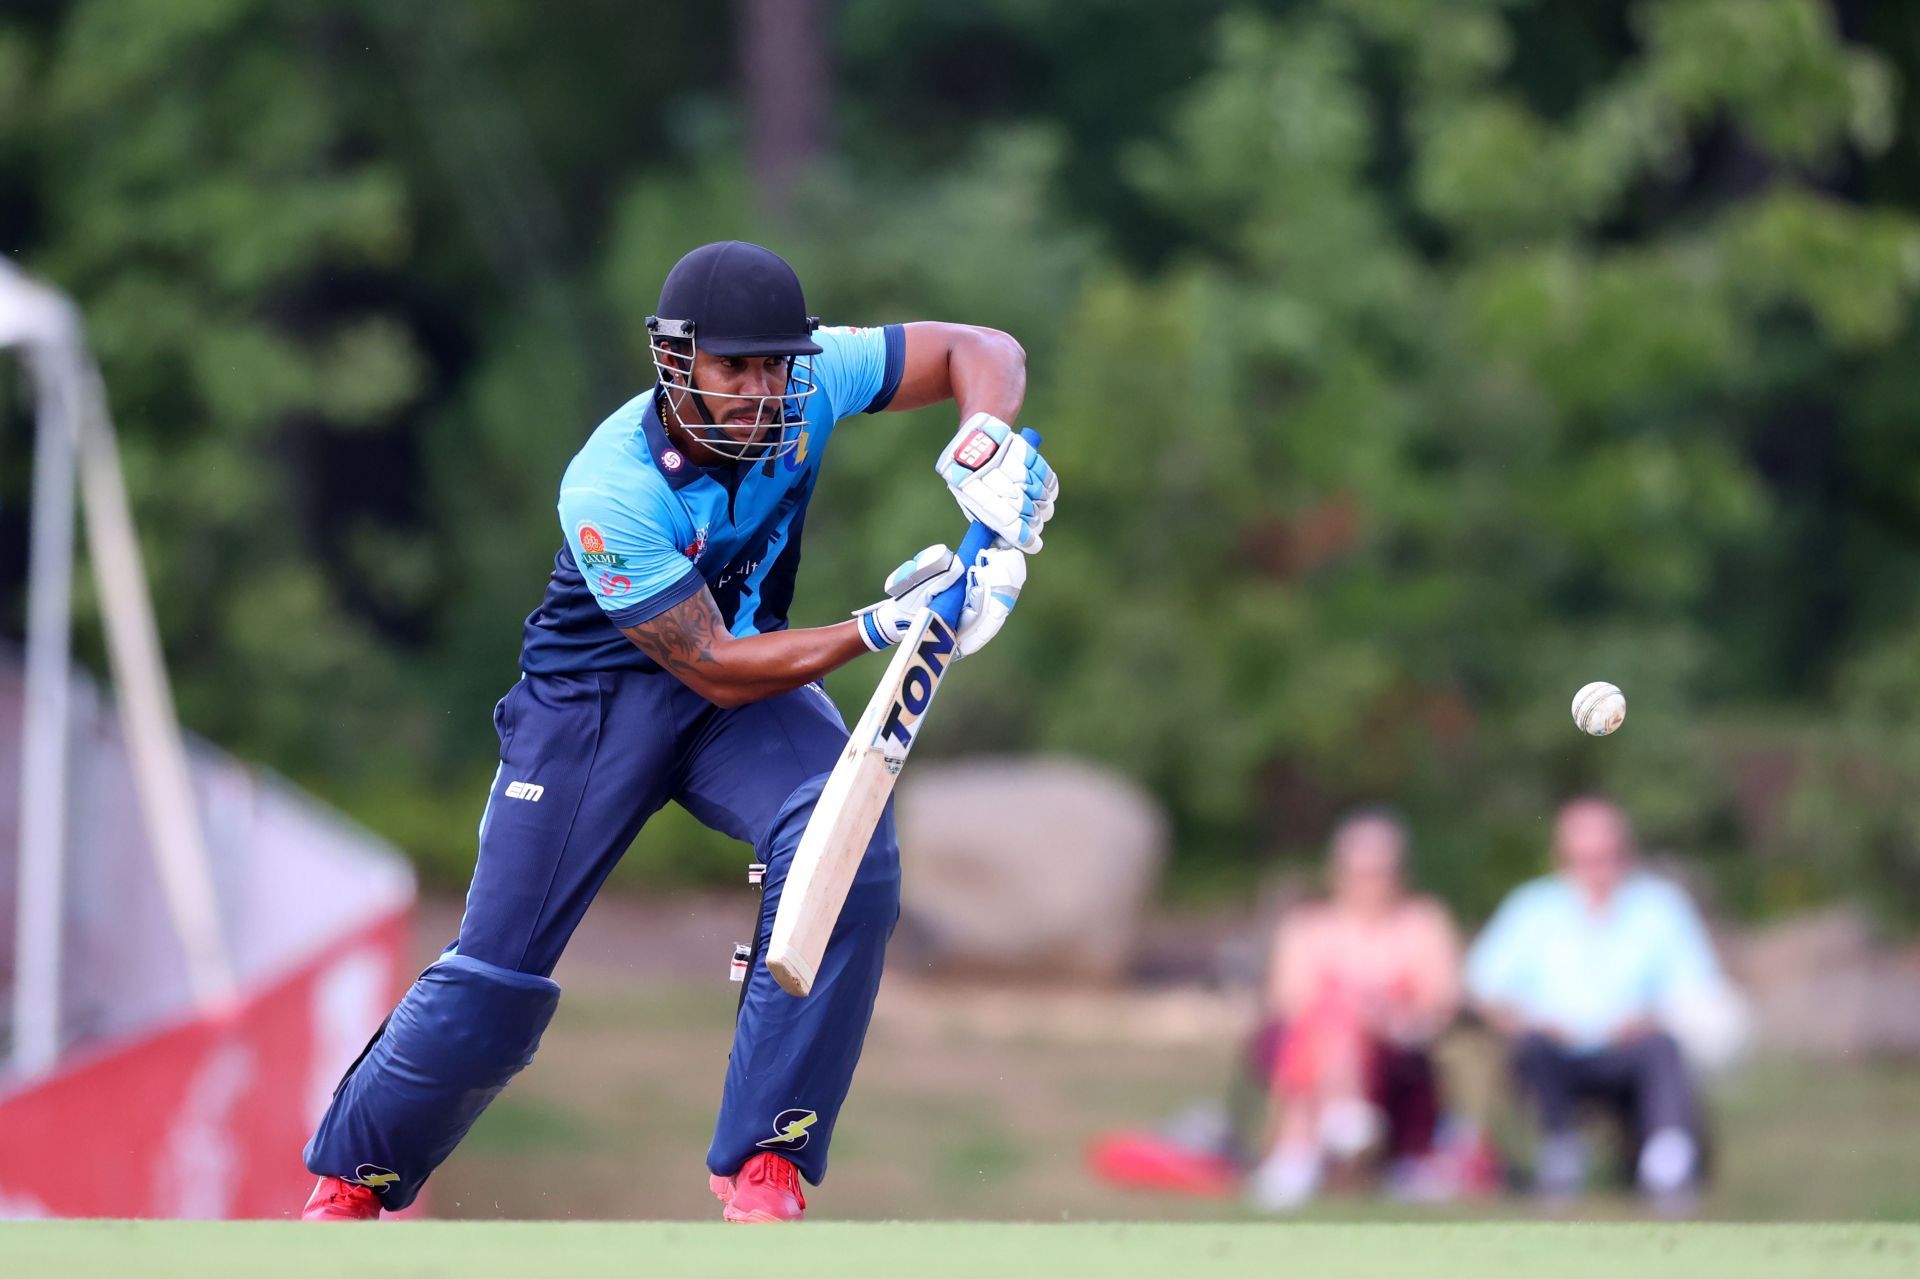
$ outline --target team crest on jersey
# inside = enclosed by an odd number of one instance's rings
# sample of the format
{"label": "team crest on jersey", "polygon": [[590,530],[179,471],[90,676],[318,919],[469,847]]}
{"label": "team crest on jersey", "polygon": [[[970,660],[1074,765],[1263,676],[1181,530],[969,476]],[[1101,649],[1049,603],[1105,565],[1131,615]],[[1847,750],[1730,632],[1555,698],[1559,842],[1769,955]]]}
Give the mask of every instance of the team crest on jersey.
{"label": "team crest on jersey", "polygon": [[697,561],[706,548],[708,539],[708,530],[704,525],[696,533],[691,543],[684,548],[684,553],[690,561]]}
{"label": "team crest on jersey", "polygon": [[581,523],[576,530],[581,550],[580,560],[582,568],[619,568],[628,565],[625,557],[607,551],[604,538],[598,529],[589,523]]}

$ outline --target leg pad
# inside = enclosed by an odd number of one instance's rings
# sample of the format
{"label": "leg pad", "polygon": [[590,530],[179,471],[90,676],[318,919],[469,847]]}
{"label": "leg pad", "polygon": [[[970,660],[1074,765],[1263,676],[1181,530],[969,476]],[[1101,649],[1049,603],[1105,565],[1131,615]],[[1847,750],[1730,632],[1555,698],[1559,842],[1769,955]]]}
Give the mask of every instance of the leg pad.
{"label": "leg pad", "polygon": [[384,1210],[403,1209],[506,1084],[530,1062],[558,1004],[560,988],[551,980],[455,954],[430,966],[406,993],[373,1044],[340,1085],[303,1158],[314,1174],[336,1176],[377,1190]]}

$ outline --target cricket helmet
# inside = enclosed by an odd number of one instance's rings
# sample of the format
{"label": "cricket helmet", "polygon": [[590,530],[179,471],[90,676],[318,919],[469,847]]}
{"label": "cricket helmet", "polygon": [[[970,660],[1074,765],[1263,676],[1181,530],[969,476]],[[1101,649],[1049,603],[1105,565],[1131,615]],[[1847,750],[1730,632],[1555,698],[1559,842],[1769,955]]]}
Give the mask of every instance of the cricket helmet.
{"label": "cricket helmet", "polygon": [[[820,320],[808,314],[798,276],[781,256],[763,247],[737,240],[706,244],[686,254],[670,271],[662,287],[657,313],[646,320],[651,354],[662,393],[683,427],[714,452],[738,461],[759,461],[782,456],[797,447],[805,400],[815,392],[810,358],[823,350],[811,337]],[[702,389],[694,384],[694,360],[701,349],[720,357],[789,356],[788,378],[781,392],[761,395],[732,394]],[[727,401],[754,402],[755,422],[763,428],[749,441],[734,440],[718,423]]]}

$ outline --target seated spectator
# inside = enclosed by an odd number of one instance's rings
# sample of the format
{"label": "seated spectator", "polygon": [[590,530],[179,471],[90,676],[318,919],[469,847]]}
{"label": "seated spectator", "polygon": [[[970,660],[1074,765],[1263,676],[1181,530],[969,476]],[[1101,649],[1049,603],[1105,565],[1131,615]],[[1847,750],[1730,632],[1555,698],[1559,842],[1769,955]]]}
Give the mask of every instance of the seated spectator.
{"label": "seated spectator", "polygon": [[1465,978],[1476,1007],[1509,1040],[1513,1073],[1537,1119],[1542,1134],[1535,1162],[1535,1187],[1549,1198],[1571,1195],[1586,1181],[1586,1155],[1577,1125],[1578,1107],[1594,1100],[1609,1105],[1627,1122],[1639,1187],[1663,1206],[1685,1206],[1697,1187],[1703,1144],[1700,1110],[1679,1047],[1655,1017],[1677,994],[1723,985],[1707,933],[1697,912],[1679,886],[1637,868],[1630,824],[1618,805],[1590,796],[1567,803],[1557,815],[1554,837],[1555,873],[1521,886],[1509,895],[1469,953]]}
{"label": "seated spectator", "polygon": [[1439,1101],[1428,1045],[1453,1020],[1458,1004],[1458,945],[1449,914],[1436,900],[1408,894],[1402,871],[1408,837],[1400,820],[1383,811],[1366,811],[1342,821],[1332,837],[1329,857],[1330,899],[1290,912],[1276,934],[1268,1001],[1274,1023],[1268,1075],[1274,1111],[1271,1147],[1249,1185],[1254,1202],[1274,1210],[1298,1206],[1314,1195],[1329,1161],[1351,1159],[1379,1145],[1389,1161],[1389,1176],[1407,1176],[1431,1153]]}

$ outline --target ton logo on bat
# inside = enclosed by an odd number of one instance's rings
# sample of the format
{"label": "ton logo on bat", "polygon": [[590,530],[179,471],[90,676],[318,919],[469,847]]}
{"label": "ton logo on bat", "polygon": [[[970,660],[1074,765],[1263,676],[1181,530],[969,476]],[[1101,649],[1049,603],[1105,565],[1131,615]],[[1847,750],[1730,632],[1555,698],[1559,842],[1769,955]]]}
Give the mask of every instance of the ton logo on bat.
{"label": "ton logo on bat", "polygon": [[878,744],[887,755],[890,771],[897,773],[913,743],[913,732],[918,720],[931,701],[947,661],[955,648],[955,634],[938,614],[931,616],[917,649],[917,662],[908,669],[880,730]]}

